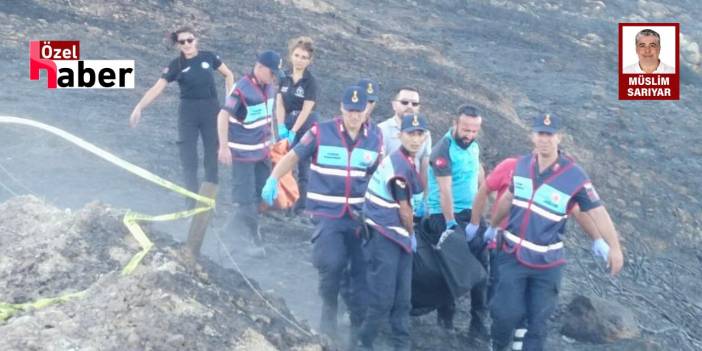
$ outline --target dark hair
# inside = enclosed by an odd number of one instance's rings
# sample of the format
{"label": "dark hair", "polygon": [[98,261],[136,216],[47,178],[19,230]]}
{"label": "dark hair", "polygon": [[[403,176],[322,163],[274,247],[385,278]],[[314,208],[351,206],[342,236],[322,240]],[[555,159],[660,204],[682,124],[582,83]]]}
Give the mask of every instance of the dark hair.
{"label": "dark hair", "polygon": [[313,55],[314,51],[313,44],[313,40],[309,37],[305,36],[302,36],[291,39],[288,44],[288,54],[290,57],[295,49],[300,48],[309,53],[311,59]]}
{"label": "dark hair", "polygon": [[196,36],[196,33],[192,27],[187,25],[185,26],[179,27],[178,29],[170,33],[170,39],[172,44],[175,45],[177,41],[178,35],[182,33],[191,33]]}
{"label": "dark hair", "polygon": [[660,34],[655,31],[651,29],[644,29],[637,33],[635,37],[635,43],[638,47],[638,44],[640,37],[645,36],[651,36],[655,37],[658,43],[659,46],[660,44]]}
{"label": "dark hair", "polygon": [[476,107],[472,105],[468,104],[464,104],[459,107],[457,111],[456,120],[458,120],[462,115],[473,117],[480,117],[480,110]]}
{"label": "dark hair", "polygon": [[398,88],[395,93],[395,99],[397,99],[397,97],[401,91],[405,91],[417,92],[415,93],[419,94],[419,92],[418,88],[409,86],[405,86]]}

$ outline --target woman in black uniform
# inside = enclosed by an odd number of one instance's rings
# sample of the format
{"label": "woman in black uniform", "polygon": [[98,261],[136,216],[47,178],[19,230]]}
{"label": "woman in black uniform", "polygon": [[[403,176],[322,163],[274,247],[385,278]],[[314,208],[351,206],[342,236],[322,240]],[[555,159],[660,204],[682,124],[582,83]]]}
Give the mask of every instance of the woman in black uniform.
{"label": "woman in black uniform", "polygon": [[220,57],[209,51],[198,50],[198,41],[192,28],[188,27],[183,27],[171,33],[172,44],[177,44],[180,49],[180,56],[172,60],[168,66],[163,69],[161,77],[145,94],[132,111],[129,122],[131,127],[135,127],[140,121],[142,110],[163,92],[168,83],[176,80],[180,88],[180,98],[177,142],[184,175],[186,188],[193,192],[198,192],[197,168],[198,168],[197,151],[198,133],[202,138],[204,149],[204,156],[205,180],[212,183],[218,183],[217,164],[218,139],[217,134],[217,117],[220,107],[214,82],[213,71],[218,71],[225,79],[225,88],[227,92],[231,89],[234,82],[234,77],[231,71],[221,62]]}
{"label": "woman in black uniform", "polygon": [[[276,102],[276,114],[278,125],[278,138],[287,138],[291,149],[317,120],[317,113],[313,111],[317,98],[317,82],[308,68],[312,60],[314,50],[312,38],[306,37],[299,37],[291,40],[288,46],[289,59],[292,65],[291,69],[286,71],[285,77],[280,82]],[[309,161],[298,163],[297,179],[300,196],[295,205],[294,211],[297,215],[305,209],[306,189],[309,176]]]}

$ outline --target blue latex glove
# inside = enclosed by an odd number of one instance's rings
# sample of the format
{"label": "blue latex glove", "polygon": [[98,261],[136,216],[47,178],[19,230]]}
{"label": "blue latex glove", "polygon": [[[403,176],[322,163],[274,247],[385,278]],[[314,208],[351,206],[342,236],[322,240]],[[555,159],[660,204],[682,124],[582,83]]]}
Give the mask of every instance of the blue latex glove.
{"label": "blue latex glove", "polygon": [[483,241],[486,243],[491,241],[494,240],[497,234],[497,229],[491,226],[485,231],[483,239]]}
{"label": "blue latex glove", "polygon": [[284,123],[278,123],[277,127],[278,135],[279,139],[281,140],[288,137],[290,131],[287,128]]}
{"label": "blue latex glove", "polygon": [[601,238],[594,241],[592,247],[593,254],[597,257],[601,257],[605,262],[608,262],[609,252],[610,248],[609,245]]}
{"label": "blue latex glove", "polygon": [[478,231],[479,227],[480,226],[472,223],[470,223],[466,226],[465,230],[466,240],[468,242],[472,241],[475,237]]}
{"label": "blue latex glove", "polygon": [[261,193],[261,196],[265,203],[272,207],[274,201],[277,197],[278,187],[277,188],[278,183],[278,179],[272,177],[268,177],[264,186]]}
{"label": "blue latex glove", "polygon": [[417,243],[416,236],[417,235],[413,234],[410,236],[411,240],[411,246],[412,252],[417,252]]}
{"label": "blue latex glove", "polygon": [[451,220],[446,221],[446,228],[449,229],[453,229],[458,226],[457,220],[453,219]]}
{"label": "blue latex glove", "polygon": [[292,147],[296,136],[296,132],[292,130],[289,130],[287,136],[288,143],[289,147]]}

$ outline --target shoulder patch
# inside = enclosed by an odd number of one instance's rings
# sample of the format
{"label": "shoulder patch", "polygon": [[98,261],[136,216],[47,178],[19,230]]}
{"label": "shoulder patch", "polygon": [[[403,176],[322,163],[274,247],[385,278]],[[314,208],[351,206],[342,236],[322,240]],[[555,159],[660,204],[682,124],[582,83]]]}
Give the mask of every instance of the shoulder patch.
{"label": "shoulder patch", "polygon": [[435,166],[438,168],[447,168],[445,167],[449,164],[448,163],[447,159],[441,156],[434,161]]}
{"label": "shoulder patch", "polygon": [[596,191],[592,183],[589,182],[584,185],[585,190],[590,200],[590,201],[595,202],[600,200],[599,194]]}

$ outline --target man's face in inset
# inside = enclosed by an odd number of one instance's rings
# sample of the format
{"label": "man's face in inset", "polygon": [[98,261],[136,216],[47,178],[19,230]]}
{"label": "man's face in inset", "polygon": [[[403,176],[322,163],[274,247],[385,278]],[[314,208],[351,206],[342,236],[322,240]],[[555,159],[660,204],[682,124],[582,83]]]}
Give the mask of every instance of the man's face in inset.
{"label": "man's face in inset", "polygon": [[660,49],[660,44],[659,39],[652,35],[647,36],[640,36],[638,41],[636,45],[636,49],[638,57],[640,62],[647,63],[657,63],[659,59]]}

